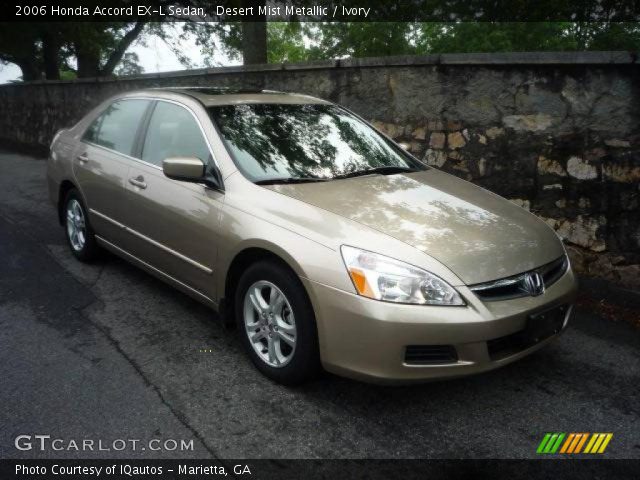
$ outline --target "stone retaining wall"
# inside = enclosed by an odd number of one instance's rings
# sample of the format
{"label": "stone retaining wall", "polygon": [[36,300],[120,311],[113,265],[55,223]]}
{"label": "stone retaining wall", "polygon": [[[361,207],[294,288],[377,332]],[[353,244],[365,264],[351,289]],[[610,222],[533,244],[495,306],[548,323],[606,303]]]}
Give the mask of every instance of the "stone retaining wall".
{"label": "stone retaining wall", "polygon": [[220,68],[112,79],[95,79],[67,82],[40,82],[0,86],[0,144],[45,149],[57,129],[70,124],[103,98],[119,91],[154,86],[191,85],[255,87],[307,93],[341,103],[365,117],[394,139],[408,144],[410,151],[427,163],[471,181],[508,198],[545,219],[567,242],[577,271],[608,279],[626,287],[640,291],[640,79],[637,58],[625,52],[589,52],[583,53],[471,54],[343,60],[302,64]]}

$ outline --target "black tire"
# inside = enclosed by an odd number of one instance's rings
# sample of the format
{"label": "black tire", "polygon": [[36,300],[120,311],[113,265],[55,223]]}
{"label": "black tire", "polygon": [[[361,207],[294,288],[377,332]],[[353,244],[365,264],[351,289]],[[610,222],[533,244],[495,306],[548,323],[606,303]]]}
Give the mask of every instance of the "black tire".
{"label": "black tire", "polygon": [[[95,260],[99,254],[99,247],[96,241],[94,233],[89,221],[88,210],[80,194],[77,189],[72,188],[66,194],[62,208],[62,217],[65,234],[69,248],[74,256],[79,260],[83,262],[89,263]],[[78,248],[79,244],[76,240],[75,246],[70,234],[68,211],[73,202],[77,202],[76,204],[80,210],[84,219],[85,228],[83,234],[84,241],[82,243],[81,248]]]}
{"label": "black tire", "polygon": [[[279,383],[286,385],[296,385],[314,378],[320,370],[320,365],[316,323],[314,312],[305,290],[298,277],[291,270],[275,261],[265,260],[251,265],[240,277],[236,291],[234,302],[236,322],[241,341],[246,351],[256,368],[267,377]],[[252,345],[245,324],[245,317],[244,306],[245,296],[249,288],[261,281],[273,284],[283,293],[292,309],[296,331],[295,348],[292,352],[290,360],[285,365],[276,367],[270,365],[260,357]],[[283,342],[281,349],[287,347]]]}

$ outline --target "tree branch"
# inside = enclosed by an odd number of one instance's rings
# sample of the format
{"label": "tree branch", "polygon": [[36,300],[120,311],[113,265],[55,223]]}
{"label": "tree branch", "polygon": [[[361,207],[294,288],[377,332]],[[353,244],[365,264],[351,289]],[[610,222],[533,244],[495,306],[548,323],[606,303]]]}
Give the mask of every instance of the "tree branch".
{"label": "tree branch", "polygon": [[111,75],[118,64],[121,61],[124,54],[129,47],[142,31],[146,23],[142,21],[138,21],[133,28],[126,33],[110,56],[101,70],[101,76]]}

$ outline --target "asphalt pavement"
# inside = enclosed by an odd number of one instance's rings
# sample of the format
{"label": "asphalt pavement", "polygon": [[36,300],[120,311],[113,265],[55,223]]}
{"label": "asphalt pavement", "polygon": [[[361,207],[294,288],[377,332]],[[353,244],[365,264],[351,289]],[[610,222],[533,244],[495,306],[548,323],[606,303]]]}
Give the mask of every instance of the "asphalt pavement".
{"label": "asphalt pavement", "polygon": [[[640,330],[627,322],[603,318],[591,308],[578,308],[569,329],[556,341],[535,354],[500,370],[462,379],[402,387],[380,387],[328,375],[302,387],[288,388],[272,383],[257,372],[242,351],[234,331],[225,330],[215,313],[111,254],[92,265],[81,264],[71,256],[46,191],[44,160],[0,151],[0,458],[509,458],[535,458],[537,446],[546,432],[610,432],[614,434],[605,454],[608,458],[640,458]],[[112,448],[116,439],[140,440],[139,447],[152,439],[193,442],[191,450],[146,448],[102,451],[69,448],[70,440],[99,439]],[[46,435],[61,439],[61,450],[17,449],[14,442],[19,435]]]}

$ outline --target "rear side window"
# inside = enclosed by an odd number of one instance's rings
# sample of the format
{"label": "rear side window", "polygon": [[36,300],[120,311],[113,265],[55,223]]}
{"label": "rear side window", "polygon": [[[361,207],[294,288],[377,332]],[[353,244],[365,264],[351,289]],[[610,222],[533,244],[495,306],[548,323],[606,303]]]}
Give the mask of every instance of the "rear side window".
{"label": "rear side window", "polygon": [[149,104],[149,100],[122,100],[113,103],[90,125],[85,134],[84,139],[91,142],[127,155],[132,155],[136,134],[141,120]]}
{"label": "rear side window", "polygon": [[172,157],[196,157],[208,164],[210,154],[207,144],[199,127],[192,114],[181,106],[159,100],[150,119],[142,154],[142,160],[160,166],[165,159]]}

